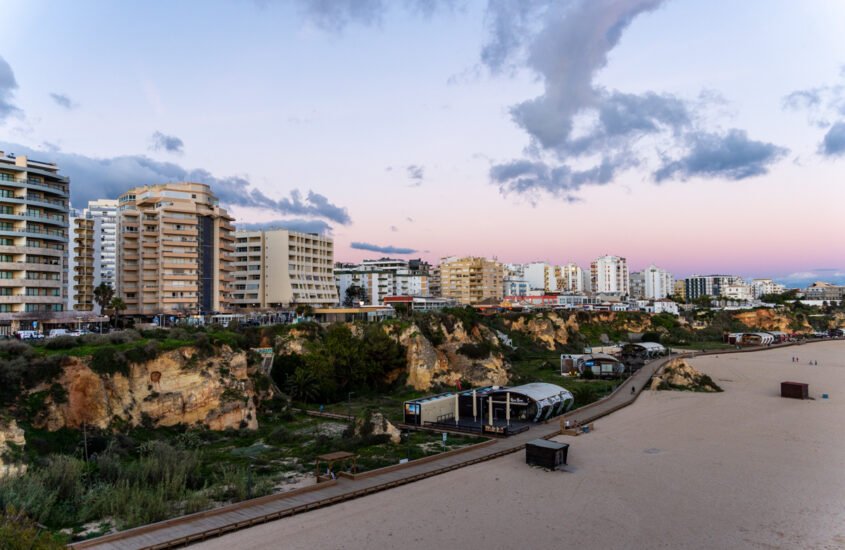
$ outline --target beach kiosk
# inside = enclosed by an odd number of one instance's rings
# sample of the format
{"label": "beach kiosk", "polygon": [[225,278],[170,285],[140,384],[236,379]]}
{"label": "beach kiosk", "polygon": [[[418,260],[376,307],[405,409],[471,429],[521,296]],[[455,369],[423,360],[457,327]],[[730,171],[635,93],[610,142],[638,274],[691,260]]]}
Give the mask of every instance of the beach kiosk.
{"label": "beach kiosk", "polygon": [[554,470],[563,465],[566,465],[569,445],[543,439],[537,439],[526,443],[526,463],[530,465],[536,465],[550,470]]}

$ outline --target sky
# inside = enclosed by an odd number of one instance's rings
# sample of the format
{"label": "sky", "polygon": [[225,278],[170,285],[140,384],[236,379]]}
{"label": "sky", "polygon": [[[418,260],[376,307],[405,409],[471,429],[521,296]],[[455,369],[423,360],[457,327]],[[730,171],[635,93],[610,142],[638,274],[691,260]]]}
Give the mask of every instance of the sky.
{"label": "sky", "polygon": [[788,283],[845,280],[845,243],[842,217],[845,189],[845,3],[835,0],[589,0],[218,0],[163,2],[2,0],[4,32],[0,34],[0,150],[55,162],[71,180],[71,200],[78,209],[95,198],[114,198],[131,186],[185,180],[209,183],[241,227],[284,227],[332,235],[339,262],[386,256],[437,260],[451,255],[481,255],[507,262],[576,262],[586,268],[594,257],[607,254],[626,256],[632,271],[653,263],[681,276],[699,272],[774,277]]}

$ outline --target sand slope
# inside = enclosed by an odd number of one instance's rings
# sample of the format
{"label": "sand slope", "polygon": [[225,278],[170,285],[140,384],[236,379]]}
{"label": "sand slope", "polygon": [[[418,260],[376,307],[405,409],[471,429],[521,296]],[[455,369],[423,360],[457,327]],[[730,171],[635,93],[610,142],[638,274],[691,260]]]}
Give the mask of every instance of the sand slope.
{"label": "sand slope", "polygon": [[[726,391],[719,394],[645,392],[635,404],[598,422],[596,433],[576,438],[559,438],[571,444],[568,472],[547,472],[525,466],[523,452],[343,504],[245,530],[202,544],[207,548],[365,549],[539,548],[845,548],[845,342],[830,342],[749,354],[723,355],[692,360],[693,366],[713,377]],[[808,381],[812,397],[829,392],[829,400],[802,401],[779,398],[779,383],[784,380]],[[818,367],[806,365],[811,358],[819,361]],[[789,360],[795,354],[802,360],[796,365]]]}

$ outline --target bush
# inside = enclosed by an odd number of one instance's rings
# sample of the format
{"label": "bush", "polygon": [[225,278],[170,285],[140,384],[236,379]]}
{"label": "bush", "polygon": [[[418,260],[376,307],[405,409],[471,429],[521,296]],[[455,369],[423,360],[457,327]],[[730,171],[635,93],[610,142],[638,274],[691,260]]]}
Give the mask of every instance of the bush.
{"label": "bush", "polygon": [[80,342],[78,337],[63,335],[46,340],[44,347],[51,350],[64,350],[71,349],[77,346]]}
{"label": "bush", "polygon": [[484,341],[476,344],[470,343],[461,344],[457,351],[461,354],[471,359],[479,360],[488,358],[492,351],[492,347],[490,343]]}
{"label": "bush", "polygon": [[64,550],[65,542],[60,536],[44,531],[31,519],[10,505],[0,517],[0,548],[8,550]]}
{"label": "bush", "polygon": [[94,351],[89,365],[92,370],[98,374],[111,375],[116,373],[120,373],[128,377],[129,373],[129,362],[123,352],[121,352],[113,348],[102,348]]}

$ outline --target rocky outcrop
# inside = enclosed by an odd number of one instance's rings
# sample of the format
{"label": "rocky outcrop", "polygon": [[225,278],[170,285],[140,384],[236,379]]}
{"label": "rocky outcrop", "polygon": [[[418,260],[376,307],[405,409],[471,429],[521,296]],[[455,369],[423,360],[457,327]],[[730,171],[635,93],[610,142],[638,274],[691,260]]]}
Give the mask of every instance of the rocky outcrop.
{"label": "rocky outcrop", "polygon": [[[437,385],[455,385],[461,380],[469,381],[474,385],[503,385],[508,383],[510,365],[505,359],[500,349],[500,344],[497,335],[485,326],[477,325],[468,332],[460,321],[455,321],[449,328],[442,324],[435,328],[444,335],[443,342],[436,346],[425,337],[418,326],[412,325],[398,335],[398,340],[406,349],[406,359],[408,375],[407,384],[418,390],[426,391]],[[488,357],[480,359],[470,359],[459,352],[463,344],[478,344],[483,342],[490,345],[492,349]]]}
{"label": "rocky outcrop", "polygon": [[683,359],[674,359],[666,364],[662,370],[652,380],[650,390],[676,390],[702,392],[721,392],[722,390],[710,377],[699,372]]}
{"label": "rocky outcrop", "polygon": [[45,411],[34,419],[34,425],[52,430],[63,428],[78,428],[84,424],[106,429],[115,422],[131,425],[173,426],[179,424],[206,426],[213,430],[245,428],[254,429],[258,427],[255,408],[253,387],[247,373],[247,361],[245,352],[234,352],[225,346],[213,357],[200,359],[195,348],[189,347],[164,353],[151,361],[130,364],[128,377],[122,374],[102,375],[95,373],[84,359],[69,357],[57,382],[65,388],[68,397],[64,403],[55,403],[48,397]]}
{"label": "rocky outcrop", "polygon": [[757,329],[765,331],[780,331],[788,333],[799,332],[812,332],[814,329],[808,322],[805,317],[798,318],[789,316],[777,310],[766,308],[739,312],[734,314],[734,319],[753,329]]}
{"label": "rocky outcrop", "polygon": [[23,449],[26,443],[24,430],[18,427],[15,420],[4,421],[0,419],[0,479],[10,476],[16,476],[25,473],[27,466],[14,458],[13,454],[16,449]]}
{"label": "rocky outcrop", "polygon": [[357,419],[355,425],[355,434],[360,436],[363,435],[388,435],[392,444],[399,444],[401,441],[401,431],[385,418],[381,412],[372,412],[366,420],[361,418]]}
{"label": "rocky outcrop", "polygon": [[505,324],[509,330],[525,333],[551,351],[568,343],[569,339],[569,329],[577,331],[579,327],[575,314],[563,316],[553,312],[537,316],[520,316],[515,320],[505,319]]}

